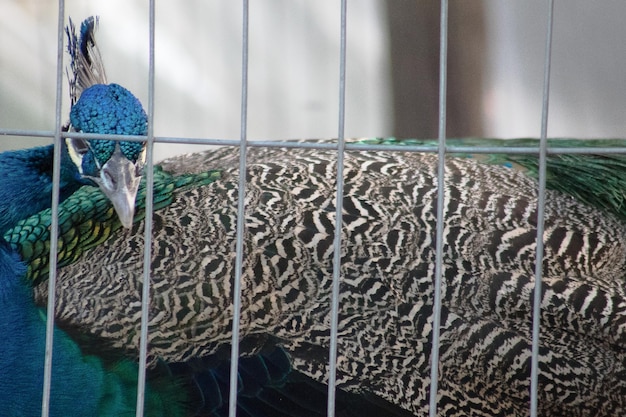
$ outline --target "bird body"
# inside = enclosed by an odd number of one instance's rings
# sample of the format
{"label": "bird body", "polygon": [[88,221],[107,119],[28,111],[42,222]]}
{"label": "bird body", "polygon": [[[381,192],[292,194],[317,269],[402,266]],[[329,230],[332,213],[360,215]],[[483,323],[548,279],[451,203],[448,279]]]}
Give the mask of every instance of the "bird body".
{"label": "bird body", "polygon": [[[89,397],[85,404],[72,412],[76,415],[134,415],[137,363],[121,353],[107,340],[89,333],[85,323],[55,329],[55,348],[53,355],[52,415],[66,415],[70,403],[80,403],[83,397]],[[290,361],[283,350],[274,346],[262,348],[255,344],[255,355],[244,358],[240,364],[239,414],[254,416],[322,416],[325,412],[326,387],[292,370]],[[228,355],[217,351],[212,356],[193,357],[191,361],[164,362],[165,358],[159,358],[156,369],[149,369],[146,416],[225,416],[228,412]],[[11,341],[0,344],[1,368],[14,368],[29,385],[28,402],[33,408],[23,407],[26,395],[14,396],[16,403],[9,403],[0,398],[0,412],[38,414],[42,387],[45,316],[35,305],[23,281],[7,290],[3,321],[6,325],[0,328],[0,338]],[[110,233],[122,225],[107,198],[96,188],[84,187],[63,202],[60,208],[59,266],[74,262],[83,251],[103,243]],[[43,280],[47,271],[51,214],[49,209],[29,219],[17,222],[17,226],[7,232],[3,238],[10,242],[6,251],[18,250],[24,263],[19,262],[20,272],[0,275],[0,280],[21,281],[21,274],[36,282]],[[217,170],[173,177],[158,168],[155,172],[155,208],[159,209],[173,203],[179,194],[215,181],[221,177]],[[337,396],[337,415],[347,417],[385,415],[403,416],[408,414],[381,399],[342,392]],[[93,384],[86,383],[69,395],[59,394],[58,375],[65,375],[66,387],[83,379],[85,373],[92,376]],[[8,386],[4,393],[12,396],[8,381],[0,377],[0,387]],[[24,368],[22,360],[26,356],[33,358],[28,369]]]}
{"label": "bird body", "polygon": [[[338,383],[344,390],[375,395],[422,416],[428,409],[434,271],[437,180],[435,155],[409,152],[347,151],[345,159],[342,231],[338,355]],[[529,394],[531,317],[536,242],[537,184],[524,172],[474,158],[446,158],[443,297],[439,405],[439,415],[527,415]],[[324,383],[326,376],[331,291],[336,165],[333,150],[250,148],[248,152],[241,327],[243,340],[269,340],[288,351],[294,369]],[[623,278],[626,266],[625,228],[617,212],[589,206],[573,196],[551,189],[546,195],[540,361],[540,410],[543,415],[616,415],[625,409]],[[210,355],[229,346],[231,333],[238,177],[236,149],[226,147],[163,162],[160,176],[187,179],[185,187],[174,188],[163,209],[155,211],[150,314],[149,353],[152,359],[174,362]],[[91,239],[89,230],[106,231],[108,240],[84,253],[78,262],[59,271],[57,317],[62,322],[81,327],[133,355],[138,345],[144,238],[140,222],[129,232],[114,231],[110,223],[94,221],[94,213],[111,209],[106,203],[84,199],[77,211],[88,215],[69,216],[68,241]],[[241,347],[243,356],[258,354],[259,344],[249,343]],[[20,227],[4,236],[20,248]],[[588,156],[593,163],[621,161],[620,157]],[[192,171],[213,177],[194,187]],[[45,287],[37,288],[36,299],[45,300]],[[38,216],[22,223],[34,225],[43,220]]]}
{"label": "bird body", "polygon": [[[537,158],[535,154],[506,155],[510,146],[538,146],[538,141],[450,140],[447,145],[468,148],[445,162],[445,188],[437,189],[437,158],[429,153],[348,151],[345,158],[341,253],[338,356],[338,400],[350,404],[337,415],[403,415],[428,413],[435,257],[436,195],[443,191],[445,203],[440,370],[438,413],[443,416],[523,416],[528,415],[531,325],[537,226]],[[333,150],[250,148],[248,155],[243,269],[239,411],[243,415],[319,415],[325,395],[304,399],[301,394],[323,393],[327,373],[334,245],[336,161]],[[59,276],[53,353],[51,415],[134,415],[143,270],[143,236],[140,222],[131,227],[144,158],[143,143],[67,138],[62,149]],[[609,416],[626,414],[624,278],[626,270],[624,183],[626,157],[594,155],[591,147],[588,155],[549,155],[545,217],[539,377],[539,411],[546,416]],[[146,410],[148,415],[223,415],[225,380],[233,314],[233,289],[238,187],[238,153],[233,147],[167,160],[156,173],[149,345],[150,363]],[[0,233],[0,340],[0,414],[39,415],[43,371],[45,315],[33,300],[26,283],[36,285],[35,300],[45,304],[50,211],[52,147],[0,154]],[[86,133],[145,135],[148,121],[139,101],[123,86],[108,84],[94,35],[97,19],[87,18],[77,33],[72,23],[67,28],[72,109],[67,130]],[[561,141],[551,141],[548,146],[624,146],[624,141]],[[429,145],[432,141],[372,139],[359,142],[380,145]],[[497,155],[473,155],[472,145],[503,146]],[[102,192],[86,188],[84,184],[98,185]]]}

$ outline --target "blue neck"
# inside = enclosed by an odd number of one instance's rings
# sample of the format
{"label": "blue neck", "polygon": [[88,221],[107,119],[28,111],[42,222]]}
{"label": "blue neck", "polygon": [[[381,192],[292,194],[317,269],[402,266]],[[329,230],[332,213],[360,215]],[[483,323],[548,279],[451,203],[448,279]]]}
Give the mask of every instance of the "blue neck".
{"label": "blue neck", "polygon": [[[0,236],[0,336],[3,340],[0,346],[0,410],[1,414],[17,412],[21,415],[40,415],[45,349],[46,323],[44,314],[34,303],[31,290],[22,280],[26,269],[16,253],[12,252],[8,244]],[[51,416],[71,415],[90,416],[97,416],[101,392],[105,391],[102,373],[102,365],[97,359],[85,358],[78,347],[61,330],[55,329],[53,379],[62,380],[62,384],[54,384],[52,388]],[[75,396],[68,395],[64,392],[68,387]],[[77,409],[76,413],[67,411]],[[80,404],[75,402],[81,400]]]}
{"label": "blue neck", "polygon": [[[14,226],[16,222],[51,206],[52,187],[53,145],[42,147],[0,153],[0,235],[4,233],[8,228]],[[78,171],[64,149],[61,165],[60,201],[62,201],[74,192],[82,185],[80,181]]]}

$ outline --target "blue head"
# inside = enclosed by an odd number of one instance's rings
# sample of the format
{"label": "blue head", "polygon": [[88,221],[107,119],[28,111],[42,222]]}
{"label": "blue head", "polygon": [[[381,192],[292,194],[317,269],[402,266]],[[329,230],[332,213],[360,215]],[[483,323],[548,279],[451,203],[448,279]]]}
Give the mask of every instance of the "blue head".
{"label": "blue head", "polygon": [[[79,181],[98,186],[111,201],[123,225],[129,228],[133,220],[135,199],[141,178],[145,157],[145,144],[141,142],[102,140],[91,140],[68,138],[66,142],[68,153],[78,171]],[[78,132],[106,134],[145,135],[147,131],[147,117],[139,100],[126,89],[116,84],[95,84],[84,90],[70,111],[70,121],[72,129]]]}

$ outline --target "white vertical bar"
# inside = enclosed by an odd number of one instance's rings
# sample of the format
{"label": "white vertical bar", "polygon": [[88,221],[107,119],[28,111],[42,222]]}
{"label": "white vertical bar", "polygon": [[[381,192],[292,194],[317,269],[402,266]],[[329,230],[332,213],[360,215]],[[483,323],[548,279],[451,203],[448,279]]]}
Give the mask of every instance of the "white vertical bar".
{"label": "white vertical bar", "polygon": [[548,0],[547,28],[544,63],[544,75],[542,101],[542,109],[541,132],[539,154],[539,163],[537,225],[536,248],[535,283],[533,305],[532,342],[531,360],[530,413],[531,417],[537,417],[538,409],[538,377],[540,322],[543,252],[544,244],[543,239],[545,212],[547,135],[551,58],[554,0]]}
{"label": "white vertical bar", "polygon": [[53,335],[54,327],[57,259],[58,239],[58,225],[60,182],[60,173],[62,141],[61,135],[62,123],[61,119],[62,109],[62,89],[64,41],[64,23],[65,5],[64,0],[60,0],[57,27],[57,63],[56,86],[55,117],[53,172],[52,183],[53,181],[51,209],[50,256],[48,287],[46,334],[43,387],[41,417],[49,417],[49,411],[52,369]]}
{"label": "white vertical bar", "polygon": [[347,16],[347,0],[341,0],[340,46],[339,91],[338,127],[338,146],[336,176],[336,200],[334,240],[333,245],[334,249],[333,256],[333,273],[330,324],[329,367],[328,383],[327,416],[334,417],[335,413],[336,374],[338,333],[338,317],[340,286],[341,246],[342,216],[344,179],[345,127],[345,101],[346,79],[346,38]]}
{"label": "white vertical bar", "polygon": [[144,171],[146,191],[145,202],[143,275],[141,328],[137,393],[136,417],[142,417],[144,413],[145,385],[148,338],[149,308],[152,234],[154,174],[153,158],[154,136],[154,82],[155,60],[155,0],[150,0],[149,5],[149,57],[148,100],[148,125],[146,149],[146,166]]}
{"label": "white vertical bar", "polygon": [[230,381],[229,396],[229,417],[236,417],[239,349],[240,321],[241,313],[241,282],[243,263],[243,240],[245,225],[245,219],[244,215],[245,205],[246,170],[247,138],[248,66],[248,51],[249,5],[248,0],[243,0],[242,43],[242,73],[241,96],[240,154],[236,232],[236,246],[235,273],[233,289],[233,319],[231,345]]}
{"label": "white vertical bar", "polygon": [[447,57],[448,35],[448,0],[441,0],[440,31],[440,62],[439,75],[440,79],[439,90],[439,127],[437,181],[438,192],[437,194],[436,251],[433,307],[432,338],[429,409],[429,417],[437,416],[437,397],[440,329],[442,303],[441,302],[441,292],[443,269],[443,248],[444,212],[445,196],[444,187],[446,139],[446,117],[447,95]]}

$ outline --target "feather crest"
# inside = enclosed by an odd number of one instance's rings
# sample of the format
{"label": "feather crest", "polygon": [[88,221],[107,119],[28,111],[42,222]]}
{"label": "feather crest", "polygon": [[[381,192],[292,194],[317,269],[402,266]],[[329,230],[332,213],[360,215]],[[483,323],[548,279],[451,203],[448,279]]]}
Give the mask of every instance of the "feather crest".
{"label": "feather crest", "polygon": [[70,87],[71,104],[74,105],[84,90],[93,85],[98,84],[107,84],[106,76],[104,67],[98,46],[95,40],[95,31],[98,26],[99,18],[91,16],[81,23],[80,31],[80,35],[77,35],[75,26],[71,18],[65,31],[68,39],[68,52],[71,58],[69,70],[66,70]]}

